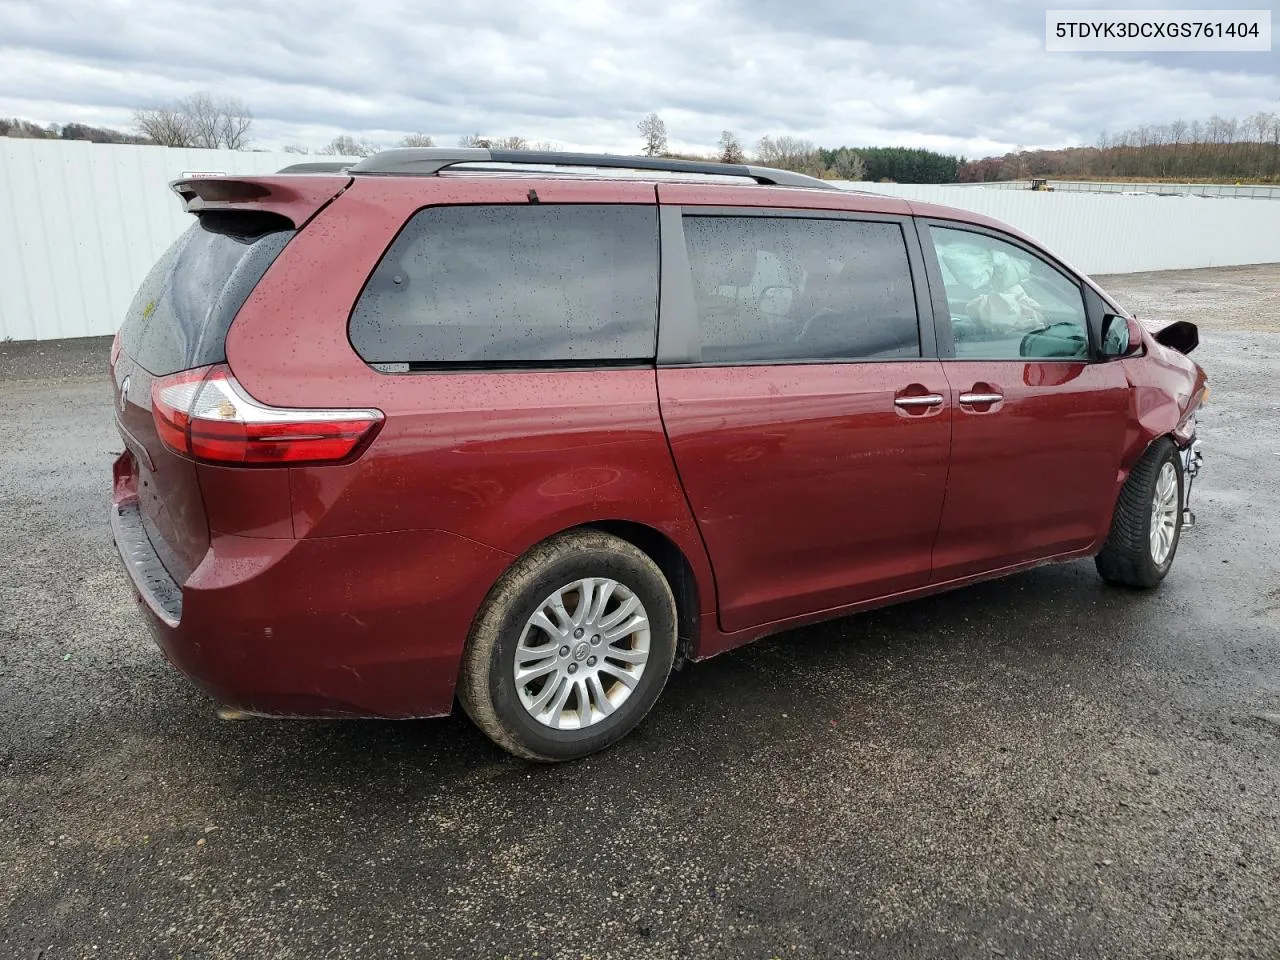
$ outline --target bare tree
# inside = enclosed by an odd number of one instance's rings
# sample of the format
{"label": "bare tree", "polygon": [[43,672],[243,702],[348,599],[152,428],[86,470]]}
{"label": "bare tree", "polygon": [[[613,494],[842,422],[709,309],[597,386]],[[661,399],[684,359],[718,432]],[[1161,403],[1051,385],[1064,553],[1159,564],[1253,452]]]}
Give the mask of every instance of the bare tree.
{"label": "bare tree", "polygon": [[366,157],[377,151],[376,146],[366,140],[357,141],[351,135],[343,134],[333,138],[319,153],[323,155],[350,156]]}
{"label": "bare tree", "polygon": [[498,137],[484,136],[478,133],[474,133],[459,138],[458,143],[459,147],[494,149],[519,150],[529,149],[528,142],[525,138],[517,135]]}
{"label": "bare tree", "polygon": [[757,143],[757,160],[764,165],[805,173],[814,176],[821,177],[825,169],[820,153],[811,141],[788,136],[771,137],[766,135]]}
{"label": "bare tree", "polygon": [[757,159],[762,163],[781,168],[786,164],[804,159],[814,148],[810,142],[786,136],[773,137],[767,134],[758,141],[756,149]]}
{"label": "bare tree", "polygon": [[417,133],[405,135],[399,142],[399,146],[404,147],[431,147],[435,146],[433,138],[429,135]]}
{"label": "bare tree", "polygon": [[219,135],[220,117],[211,94],[203,92],[194,94],[184,100],[178,101],[177,105],[184,115],[192,140],[192,146],[203,148],[215,149],[219,144]]}
{"label": "bare tree", "polygon": [[134,111],[134,125],[138,132],[156,144],[171,147],[190,147],[195,145],[186,116],[176,106],[163,106],[150,109]]}
{"label": "bare tree", "polygon": [[558,152],[563,149],[560,144],[552,141],[537,141],[531,145],[530,149],[543,152]]}
{"label": "bare tree", "polygon": [[248,131],[253,123],[253,115],[241,99],[231,96],[215,96],[210,93],[193,93],[187,99],[178,101],[178,108],[186,114],[197,147],[205,147],[214,150],[219,147],[226,147],[230,150],[241,150],[248,145]]}
{"label": "bare tree", "polygon": [[1178,167],[1181,157],[1181,148],[1187,137],[1188,131],[1188,125],[1183,119],[1179,119],[1170,124],[1170,140],[1172,147],[1170,154],[1170,165],[1169,172],[1175,175],[1179,172]]}
{"label": "bare tree", "polygon": [[242,149],[248,145],[248,132],[252,123],[252,115],[241,99],[230,96],[215,96],[207,92],[200,92],[177,102],[177,107],[185,116],[191,132],[194,146],[211,149],[223,148],[232,149]]}
{"label": "bare tree", "polygon": [[281,150],[286,153],[305,155],[310,153],[310,149],[304,145],[294,144],[287,144]]}
{"label": "bare tree", "polygon": [[718,143],[720,154],[720,162],[738,164],[743,163],[746,159],[744,149],[736,133],[730,130],[722,130]]}
{"label": "bare tree", "polygon": [[1252,138],[1251,149],[1253,157],[1253,165],[1252,175],[1257,178],[1261,178],[1264,174],[1265,168],[1265,145],[1269,137],[1271,128],[1275,121],[1275,115],[1260,111],[1245,119],[1245,129]]}
{"label": "bare tree", "polygon": [[857,152],[842,148],[837,150],[832,165],[832,171],[838,179],[854,181],[861,181],[866,179],[866,168],[864,160]]}
{"label": "bare tree", "polygon": [[1274,180],[1280,172],[1280,114],[1272,113],[1270,117],[1269,137],[1271,141],[1270,148],[1270,158],[1269,175]]}
{"label": "bare tree", "polygon": [[664,122],[655,112],[651,112],[638,123],[637,127],[643,139],[643,154],[652,157],[666,153],[668,146],[666,127]]}
{"label": "bare tree", "polygon": [[239,150],[247,148],[250,141],[249,134],[253,120],[252,113],[244,102],[237,97],[223,96],[214,102],[219,117],[218,128],[220,145],[228,149]]}
{"label": "bare tree", "polygon": [[215,149],[220,148],[244,150],[250,142],[249,132],[253,121],[252,113],[241,99],[231,96],[216,96],[208,92],[199,92],[169,104],[150,109],[136,111],[134,119],[135,125],[140,132],[156,143],[167,146]]}

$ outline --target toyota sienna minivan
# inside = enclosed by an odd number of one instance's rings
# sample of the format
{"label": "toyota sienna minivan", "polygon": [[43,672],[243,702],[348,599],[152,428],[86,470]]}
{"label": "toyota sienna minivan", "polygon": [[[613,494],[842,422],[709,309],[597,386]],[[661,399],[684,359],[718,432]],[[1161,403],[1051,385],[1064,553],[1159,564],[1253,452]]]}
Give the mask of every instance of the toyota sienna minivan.
{"label": "toyota sienna minivan", "polygon": [[1158,585],[1173,564],[1198,458],[1194,426],[1206,376],[1186,355],[1197,341],[1191,323],[1151,334],[1089,280],[1018,231],[970,212],[841,189],[785,170],[657,159],[490,150],[405,149],[268,176],[200,176],[172,184],[193,222],[144,279],[110,353],[116,419],[125,449],[115,463],[112,531],[150,629],[170,662],[225,705],[259,715],[418,717],[448,714],[456,701],[495,743],[524,758],[561,761],[601,749],[633,729],[653,705],[676,663],[705,659],[770,633],[1054,562],[1092,556],[1104,580],[1135,589]]}

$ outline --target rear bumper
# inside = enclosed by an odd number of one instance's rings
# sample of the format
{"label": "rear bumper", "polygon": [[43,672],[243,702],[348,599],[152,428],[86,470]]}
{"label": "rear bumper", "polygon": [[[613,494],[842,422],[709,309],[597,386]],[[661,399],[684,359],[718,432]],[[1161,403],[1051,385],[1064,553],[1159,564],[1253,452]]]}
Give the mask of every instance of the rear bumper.
{"label": "rear bumper", "polygon": [[182,610],[182,594],[180,586],[175,582],[161,562],[145,531],[138,504],[134,502],[112,506],[110,521],[114,541],[122,560],[134,584],[139,600],[145,603],[151,615],[169,628],[176,628],[181,620]]}
{"label": "rear bumper", "polygon": [[250,538],[213,534],[208,553],[184,584],[177,584],[160,563],[139,518],[136,502],[111,506],[112,533],[151,634],[169,662],[217,700],[246,712],[269,715],[414,717],[441,715],[450,712],[461,654],[472,619],[489,587],[511,560],[506,554],[443,531],[413,531],[311,540]]}

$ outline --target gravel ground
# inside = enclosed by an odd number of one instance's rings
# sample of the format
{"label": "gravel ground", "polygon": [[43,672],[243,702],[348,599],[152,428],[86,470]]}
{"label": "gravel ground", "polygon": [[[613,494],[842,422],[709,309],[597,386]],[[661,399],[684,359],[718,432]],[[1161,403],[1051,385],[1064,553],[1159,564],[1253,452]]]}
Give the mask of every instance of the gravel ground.
{"label": "gravel ground", "polygon": [[1122,299],[1123,305],[1141,319],[1158,320],[1162,325],[1180,320],[1188,320],[1201,325],[1202,329],[1280,332],[1280,268],[1273,264],[1199,270],[1154,272],[1094,278],[1106,289]]}
{"label": "gravel ground", "polygon": [[166,666],[140,626],[105,524],[114,437],[104,374],[105,341],[0,347],[0,836],[0,956],[17,958],[680,957],[1280,957],[1280,669],[1280,266],[1110,278],[1102,282],[1147,319],[1191,317],[1205,324],[1200,354],[1215,389],[1200,422],[1208,463],[1195,488],[1199,525],[1186,532],[1173,573],[1158,592],[1139,594],[1105,588],[1085,560],[773,638],[677,674],[642,730],[608,753],[574,765],[534,767],[502,755],[461,719],[405,722],[219,722],[209,702]]}

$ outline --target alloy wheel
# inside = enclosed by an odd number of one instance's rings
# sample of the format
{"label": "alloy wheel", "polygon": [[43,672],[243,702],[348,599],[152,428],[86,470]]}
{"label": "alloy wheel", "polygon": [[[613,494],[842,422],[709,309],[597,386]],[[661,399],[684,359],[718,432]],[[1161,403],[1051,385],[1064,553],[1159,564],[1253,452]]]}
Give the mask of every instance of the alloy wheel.
{"label": "alloy wheel", "polygon": [[1152,502],[1150,530],[1150,547],[1152,560],[1158,566],[1162,566],[1168,559],[1176,541],[1179,504],[1177,477],[1173,462],[1165,462],[1158,475]]}
{"label": "alloy wheel", "polygon": [[562,587],[547,597],[527,620],[515,651],[514,676],[519,699],[527,712],[540,723],[556,730],[574,730],[596,725],[611,715],[631,696],[645,670],[650,648],[650,624],[642,601],[628,586],[610,578],[584,578]]}

